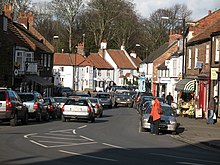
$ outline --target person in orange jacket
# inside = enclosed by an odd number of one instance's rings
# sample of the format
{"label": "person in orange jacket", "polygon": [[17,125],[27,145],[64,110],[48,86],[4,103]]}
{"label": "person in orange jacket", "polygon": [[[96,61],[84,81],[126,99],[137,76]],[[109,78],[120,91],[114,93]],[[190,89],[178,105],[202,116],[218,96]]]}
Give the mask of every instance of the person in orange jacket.
{"label": "person in orange jacket", "polygon": [[159,113],[158,109],[162,107],[161,106],[159,100],[155,97],[153,97],[152,100],[152,107],[151,114],[149,114],[153,117],[153,121],[152,125],[154,125],[150,128],[152,128],[151,132],[154,134],[159,135],[159,124],[161,116]]}

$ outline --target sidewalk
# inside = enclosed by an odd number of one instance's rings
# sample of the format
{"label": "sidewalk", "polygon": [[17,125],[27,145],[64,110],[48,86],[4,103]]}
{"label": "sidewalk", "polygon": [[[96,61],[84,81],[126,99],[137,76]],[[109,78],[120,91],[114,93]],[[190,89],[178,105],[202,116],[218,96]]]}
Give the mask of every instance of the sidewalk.
{"label": "sidewalk", "polygon": [[200,146],[204,145],[220,150],[220,121],[219,121],[213,125],[211,125],[207,124],[205,119],[199,119],[184,117],[179,117],[181,116],[177,117],[177,120],[180,124],[178,131],[178,135],[174,135],[173,137],[182,141],[195,145],[200,145]]}

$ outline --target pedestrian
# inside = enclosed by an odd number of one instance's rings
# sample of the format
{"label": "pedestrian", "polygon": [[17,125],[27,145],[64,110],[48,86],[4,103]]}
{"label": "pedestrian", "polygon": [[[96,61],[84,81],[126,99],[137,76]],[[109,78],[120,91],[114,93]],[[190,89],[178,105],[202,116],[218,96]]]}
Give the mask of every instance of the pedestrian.
{"label": "pedestrian", "polygon": [[213,124],[217,122],[217,117],[216,117],[218,109],[218,96],[214,96],[216,97],[211,98],[209,102],[208,116],[207,120],[207,124]]}
{"label": "pedestrian", "polygon": [[160,102],[159,101],[156,97],[152,97],[152,107],[151,114],[149,114],[153,117],[153,121],[151,125],[151,133],[157,135],[159,135],[159,125],[161,116],[159,112],[159,111],[161,108]]}
{"label": "pedestrian", "polygon": [[91,98],[91,94],[90,91],[88,91],[88,94]]}
{"label": "pedestrian", "polygon": [[173,101],[173,97],[169,91],[169,95],[166,96],[166,100],[169,105],[171,105],[171,104]]}

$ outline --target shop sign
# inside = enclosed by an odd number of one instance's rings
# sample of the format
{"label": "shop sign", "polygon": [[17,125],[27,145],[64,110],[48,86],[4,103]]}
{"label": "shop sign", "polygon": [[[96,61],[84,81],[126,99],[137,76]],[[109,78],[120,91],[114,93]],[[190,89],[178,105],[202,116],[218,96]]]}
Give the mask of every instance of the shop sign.
{"label": "shop sign", "polygon": [[218,78],[218,74],[217,73],[219,70],[219,68],[211,68],[211,80],[217,80]]}

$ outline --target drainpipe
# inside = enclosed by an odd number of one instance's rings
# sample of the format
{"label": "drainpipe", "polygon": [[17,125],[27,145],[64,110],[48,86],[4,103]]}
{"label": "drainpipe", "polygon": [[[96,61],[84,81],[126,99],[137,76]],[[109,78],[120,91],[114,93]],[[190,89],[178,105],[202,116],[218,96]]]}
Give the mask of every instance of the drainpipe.
{"label": "drainpipe", "polygon": [[211,35],[211,39],[210,43],[211,41],[210,55],[210,66],[209,70],[210,68],[209,73],[209,81],[208,79],[209,83],[209,90],[208,101],[210,101],[211,95],[211,85],[212,87],[211,83],[212,85],[211,76],[211,72],[212,64],[212,60],[213,52],[212,54],[213,44],[213,38]]}

